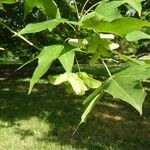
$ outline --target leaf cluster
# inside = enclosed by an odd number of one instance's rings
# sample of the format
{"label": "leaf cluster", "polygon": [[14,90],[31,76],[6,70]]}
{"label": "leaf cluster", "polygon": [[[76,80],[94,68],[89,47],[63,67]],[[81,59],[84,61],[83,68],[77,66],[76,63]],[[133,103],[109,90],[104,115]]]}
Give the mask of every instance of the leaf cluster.
{"label": "leaf cluster", "polygon": [[[50,76],[48,77],[51,84],[58,85],[62,83],[66,83],[66,91],[72,91],[79,95],[83,95],[87,90],[95,88],[96,90],[84,100],[83,104],[87,106],[81,118],[81,123],[85,121],[89,113],[97,102],[102,96],[106,92],[110,94],[115,98],[123,100],[131,105],[142,115],[142,107],[146,94],[141,84],[141,81],[150,78],[150,70],[149,59],[142,61],[134,57],[122,54],[119,50],[120,45],[114,41],[118,37],[122,38],[129,42],[138,41],[142,39],[150,39],[150,35],[142,30],[146,27],[150,27],[150,22],[140,19],[142,8],[141,3],[145,0],[139,0],[133,1],[129,0],[101,1],[87,10],[83,8],[81,13],[78,8],[78,3],[73,2],[77,15],[77,20],[71,20],[62,17],[59,9],[53,0],[39,1],[41,0],[29,0],[25,2],[25,15],[29,13],[31,9],[37,6],[47,15],[48,20],[37,23],[30,23],[17,34],[21,35],[37,33],[47,30],[49,33],[61,26],[61,31],[65,31],[66,24],[72,28],[74,35],[71,35],[62,42],[55,44],[42,47],[41,51],[37,57],[38,61],[38,65],[34,72],[30,82],[29,93],[30,94],[34,86],[38,81],[47,71],[55,60],[59,60],[66,73],[55,76]],[[109,78],[104,81],[98,81],[84,72],[80,72],[80,65],[75,57],[78,52],[86,55],[84,56],[90,55],[89,65],[93,65],[100,60],[108,72]],[[116,74],[112,75],[106,63],[109,62],[124,62],[129,64],[128,68]],[[138,18],[123,16],[119,10],[121,5],[127,5],[136,11],[139,17]],[[78,68],[78,72],[73,72],[73,66],[76,64]],[[50,9],[47,4],[47,3],[49,3]],[[82,34],[83,32],[88,34]]]}

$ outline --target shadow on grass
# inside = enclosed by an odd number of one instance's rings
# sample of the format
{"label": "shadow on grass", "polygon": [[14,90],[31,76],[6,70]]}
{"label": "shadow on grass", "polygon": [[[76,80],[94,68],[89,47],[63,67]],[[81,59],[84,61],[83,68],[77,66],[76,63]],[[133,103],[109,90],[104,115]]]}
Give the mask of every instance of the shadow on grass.
{"label": "shadow on grass", "polygon": [[[141,118],[137,112],[132,108],[126,104],[110,100],[109,96],[105,95],[102,102],[97,104],[95,108],[89,117],[86,124],[81,125],[79,129],[73,137],[72,134],[80,120],[80,117],[83,111],[83,107],[81,104],[83,98],[76,96],[68,96],[61,87],[55,87],[45,84],[38,84],[34,89],[31,95],[27,95],[28,86],[28,82],[22,82],[15,80],[2,80],[0,83],[0,119],[9,123],[9,125],[5,126],[0,126],[0,128],[7,128],[8,126],[12,126],[16,124],[18,120],[27,120],[33,117],[38,117],[38,118],[46,121],[46,122],[51,128],[48,133],[41,137],[36,139],[39,141],[45,141],[47,142],[52,141],[58,143],[62,145],[71,145],[76,148],[83,148],[91,150],[108,149],[107,147],[111,146],[115,149],[127,150],[125,149],[149,150],[150,144],[150,107],[149,96],[147,96],[147,99],[144,105],[144,116]],[[35,133],[31,130],[21,130],[19,129],[15,132],[20,135],[23,139],[27,136],[31,136]]]}

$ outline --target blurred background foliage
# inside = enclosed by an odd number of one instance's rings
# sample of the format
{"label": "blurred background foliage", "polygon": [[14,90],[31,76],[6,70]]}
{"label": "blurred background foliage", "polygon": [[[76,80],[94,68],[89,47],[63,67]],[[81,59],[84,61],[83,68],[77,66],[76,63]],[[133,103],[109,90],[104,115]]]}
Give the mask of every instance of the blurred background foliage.
{"label": "blurred background foliage", "polygon": [[[0,47],[5,49],[4,50],[0,50],[0,62],[15,61],[21,62],[25,62],[30,59],[34,58],[39,52],[40,51],[30,46],[26,43],[17,37],[11,37],[14,35],[0,24]],[[13,4],[3,4],[5,11],[4,10],[0,10],[0,21],[4,23],[13,29],[14,31],[18,31],[30,23],[40,22],[48,19],[48,18],[38,7],[34,7],[25,17],[24,14],[24,1],[26,0],[18,0],[17,3]],[[91,33],[85,31],[81,31],[79,34],[75,34],[71,27],[69,25],[65,24],[65,29],[64,27],[62,31],[62,24],[61,24],[52,32],[51,33],[47,30],[42,32],[33,34],[25,35],[25,37],[35,44],[37,46],[41,48],[42,47],[50,44],[54,44],[59,42],[63,43],[66,39],[66,37],[76,38],[76,37],[80,38],[85,36]],[[118,37],[116,43],[117,41],[120,45],[120,51],[123,53],[131,55],[134,54],[138,56],[143,55],[150,52],[150,44],[149,40],[141,40],[137,42],[131,43],[124,40]],[[76,10],[75,9],[73,4],[71,0],[55,0],[55,1],[58,6],[60,10],[61,16],[70,20],[77,20]],[[144,20],[150,21],[150,0],[142,1],[142,5],[143,9],[141,18]],[[125,16],[139,17],[137,13],[131,7],[123,5],[119,9],[121,13]],[[80,12],[86,0],[76,0],[79,11]],[[98,0],[90,0],[88,4],[86,5],[85,10],[86,10],[96,3],[100,1]],[[145,27],[144,31],[150,34],[150,29]]]}

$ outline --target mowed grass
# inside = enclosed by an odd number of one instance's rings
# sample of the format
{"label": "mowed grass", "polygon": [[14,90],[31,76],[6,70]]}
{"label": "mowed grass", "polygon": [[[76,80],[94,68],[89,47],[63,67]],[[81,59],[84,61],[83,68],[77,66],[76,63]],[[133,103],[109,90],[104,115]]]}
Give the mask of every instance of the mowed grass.
{"label": "mowed grass", "polygon": [[81,125],[78,131],[73,136],[72,134],[76,128],[80,120],[80,117],[84,109],[81,103],[85,96],[81,97],[79,96],[69,95],[65,93],[63,87],[55,87],[48,84],[46,80],[41,80],[35,87],[31,95],[27,95],[29,83],[27,79],[22,79],[20,77],[9,80],[4,78],[0,78],[0,150],[150,150],[150,98],[148,95],[144,104],[143,111],[143,117],[140,117],[138,113],[131,107],[125,103],[113,100],[110,96],[106,95],[103,97],[102,101],[97,104],[87,120],[86,124]]}

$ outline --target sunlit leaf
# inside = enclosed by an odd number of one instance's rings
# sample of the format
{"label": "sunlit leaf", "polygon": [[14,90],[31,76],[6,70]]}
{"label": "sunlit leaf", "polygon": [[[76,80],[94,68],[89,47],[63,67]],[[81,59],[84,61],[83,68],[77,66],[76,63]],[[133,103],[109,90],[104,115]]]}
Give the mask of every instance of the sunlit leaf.
{"label": "sunlit leaf", "polygon": [[0,9],[3,9],[3,6],[0,2]]}
{"label": "sunlit leaf", "polygon": [[90,52],[94,53],[91,58],[89,62],[91,65],[95,64],[97,61],[99,57],[110,57],[112,56],[112,52],[110,50],[110,46],[111,42],[110,41],[105,39],[101,39],[98,35],[96,35],[89,40],[88,49],[87,47],[88,52]]}
{"label": "sunlit leaf", "polygon": [[96,7],[95,12],[101,15],[103,19],[103,20],[110,21],[115,20],[113,19],[121,18],[122,16],[117,9],[119,6],[125,3],[124,1],[114,1],[110,2],[106,2],[108,3],[104,2],[101,3]]}
{"label": "sunlit leaf", "polygon": [[135,58],[131,58],[131,56],[128,56],[120,54],[118,55],[120,59],[125,60],[123,61],[127,62],[132,65],[137,65],[138,64],[139,65],[143,63],[141,62]]}
{"label": "sunlit leaf", "polygon": [[67,72],[72,72],[72,68],[74,63],[75,51],[75,49],[71,46],[67,46],[69,45],[65,46],[64,51],[63,49],[62,54],[59,58],[59,60],[66,71]]}
{"label": "sunlit leaf", "polygon": [[[67,91],[72,92],[72,90],[76,93],[74,94],[81,95],[85,94],[85,90],[86,91],[89,89],[93,89],[98,88],[101,84],[101,82],[95,79],[94,79],[84,72],[75,73],[71,73],[67,72],[66,73],[58,75],[49,75],[48,78],[51,84],[56,85],[58,85],[64,83],[67,85],[66,88]],[[67,84],[66,83],[66,82],[70,84],[71,86],[71,87]]]}
{"label": "sunlit leaf", "polygon": [[101,87],[100,85],[97,89],[84,99],[83,104],[84,105],[88,105],[97,95],[101,95],[102,96],[104,92],[104,91],[109,84],[109,80],[111,79],[106,80],[102,85],[101,83]]}
{"label": "sunlit leaf", "polygon": [[142,7],[141,3],[142,1],[146,1],[144,0],[123,0],[136,10],[139,14],[140,17],[141,14]]}
{"label": "sunlit leaf", "polygon": [[89,104],[86,108],[81,117],[81,121],[80,121],[79,125],[83,123],[84,122],[86,122],[87,117],[90,112],[91,112],[95,105],[97,101],[100,97],[100,95],[98,95],[95,97],[94,98]]}
{"label": "sunlit leaf", "polygon": [[2,3],[7,4],[12,4],[17,2],[17,0],[0,0],[0,10],[3,10],[4,9]]}
{"label": "sunlit leaf", "polygon": [[142,5],[141,7],[141,2],[145,0],[124,0],[120,1],[122,0],[118,1],[104,2],[103,2],[98,5],[95,10],[96,13],[100,14],[103,18],[103,19],[107,21],[111,21],[118,18],[121,18],[122,16],[117,9],[120,6],[126,3],[127,3],[136,10],[139,14],[140,15],[141,15]]}
{"label": "sunlit leaf", "polygon": [[88,89],[82,80],[79,78],[77,74],[73,73],[65,73],[63,74],[62,74],[54,76],[51,75],[48,77],[51,84],[56,85],[58,85],[64,82],[69,82],[73,90],[77,95],[82,95],[86,93],[84,92],[88,90]]}
{"label": "sunlit leaf", "polygon": [[35,7],[39,7],[45,14],[51,18],[60,18],[60,13],[58,8],[56,4],[53,0],[25,0],[25,16]]}
{"label": "sunlit leaf", "polygon": [[150,35],[147,34],[139,30],[135,30],[137,31],[133,31],[131,32],[126,35],[126,39],[129,41],[137,41],[143,39],[150,39]]}
{"label": "sunlit leaf", "polygon": [[142,113],[142,108],[143,102],[145,98],[146,94],[144,90],[141,85],[141,81],[146,79],[150,78],[150,65],[145,64],[143,65],[135,65],[128,68],[118,73],[117,73],[109,78],[98,88],[86,98],[83,102],[84,105],[88,105],[87,106],[81,118],[81,123],[80,121],[79,125],[84,122],[85,122],[88,115],[96,104],[97,100],[101,98],[104,92],[105,91],[111,94],[114,98],[118,98],[128,103],[138,110],[141,115]]}
{"label": "sunlit leaf", "polygon": [[121,60],[123,60],[131,65],[139,65],[144,64],[135,58],[133,58],[130,56],[124,55],[116,51],[111,51],[118,56]]}
{"label": "sunlit leaf", "polygon": [[88,42],[88,46],[87,51],[93,53],[96,51],[99,44],[100,38],[96,35],[95,35],[89,39]]}
{"label": "sunlit leaf", "polygon": [[50,83],[54,85],[57,85],[62,84],[62,83],[67,81],[68,79],[68,75],[69,77],[70,73],[63,73],[65,74],[55,75],[49,75],[48,78]]}
{"label": "sunlit leaf", "polygon": [[86,28],[96,30],[98,32],[112,33],[120,36],[125,36],[130,32],[141,29],[142,27],[146,26],[150,26],[150,22],[143,21],[139,19],[127,17],[122,17],[124,18],[121,18],[114,20],[110,22],[105,21],[101,21],[91,24],[90,25],[83,22],[83,28]]}
{"label": "sunlit leaf", "polygon": [[92,56],[89,61],[89,64],[92,65],[96,64],[98,60],[100,57],[100,49],[96,49],[96,50]]}
{"label": "sunlit leaf", "polygon": [[75,21],[65,20],[65,23],[77,26],[80,26],[81,24],[81,22]]}
{"label": "sunlit leaf", "polygon": [[100,87],[101,83],[101,82],[95,79],[94,79],[87,74],[88,73],[83,72],[79,72],[78,75],[80,78],[81,79],[82,79],[85,84],[88,88],[96,89],[96,88]]}
{"label": "sunlit leaf", "polygon": [[89,113],[91,112],[95,105],[97,101],[98,100],[102,97],[104,93],[104,89],[108,86],[109,82],[108,81],[110,80],[107,81],[104,83],[91,94],[83,101],[83,105],[86,105],[87,106],[84,112],[81,117],[81,121],[80,121],[79,125],[84,122],[85,122]]}
{"label": "sunlit leaf", "polygon": [[18,1],[16,0],[0,0],[1,3],[12,4],[12,3],[16,3]]}
{"label": "sunlit leaf", "polygon": [[84,25],[85,26],[86,25],[88,27],[93,26],[93,24],[97,24],[98,23],[103,19],[101,15],[95,12],[90,12],[92,13],[89,13],[81,18],[80,22],[79,22],[81,27],[82,26]]}
{"label": "sunlit leaf", "polygon": [[73,89],[77,95],[83,95],[86,93],[84,92],[88,90],[88,89],[84,83],[84,81],[79,78],[77,74],[75,74],[71,75],[68,79],[68,81],[71,85]]}
{"label": "sunlit leaf", "polygon": [[141,115],[142,113],[142,107],[146,94],[144,90],[141,85],[141,81],[146,79],[150,78],[150,65],[135,65],[133,66],[128,68],[116,74],[112,77],[111,77],[109,85],[106,89],[105,91],[111,94],[114,98],[118,98],[128,103],[134,107]]}
{"label": "sunlit leaf", "polygon": [[41,51],[41,52],[38,57],[38,65],[36,69],[37,70],[35,70],[30,82],[29,93],[31,93],[31,91],[35,83],[44,75],[51,65],[52,62],[57,58],[58,58],[64,47],[63,45],[54,45],[46,47]]}
{"label": "sunlit leaf", "polygon": [[44,21],[39,23],[35,23],[29,24],[19,32],[19,34],[34,33],[39,32],[44,30],[49,29],[49,31],[51,31],[58,25],[63,21],[60,19],[54,19],[52,20]]}

